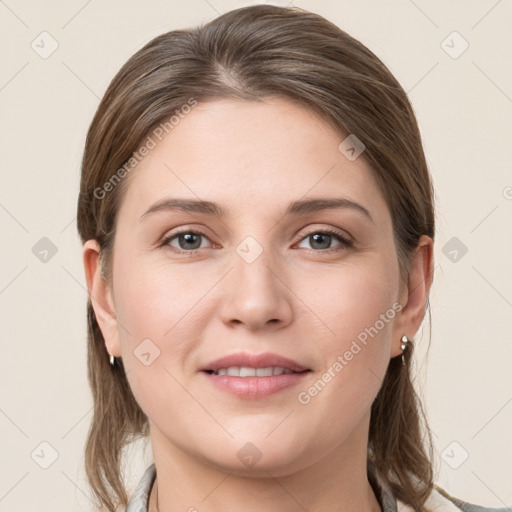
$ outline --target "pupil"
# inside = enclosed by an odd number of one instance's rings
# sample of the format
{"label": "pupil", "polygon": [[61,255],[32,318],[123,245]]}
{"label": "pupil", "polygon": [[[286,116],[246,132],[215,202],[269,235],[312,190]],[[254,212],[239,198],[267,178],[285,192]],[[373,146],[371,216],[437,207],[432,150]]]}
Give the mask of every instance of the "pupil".
{"label": "pupil", "polygon": [[184,248],[193,249],[199,248],[200,244],[200,241],[198,245],[197,241],[199,240],[199,235],[197,235],[192,233],[188,233],[180,236],[180,241],[184,241],[186,243],[194,245],[194,238],[196,238],[197,239],[195,245],[196,246],[191,247],[189,246]]}
{"label": "pupil", "polygon": [[311,236],[313,240],[312,247],[316,248],[315,247],[315,244],[320,243],[320,245],[322,245],[322,241],[321,243],[322,238],[328,239],[327,246],[321,247],[316,247],[317,248],[328,248],[331,235],[328,235],[319,233]]}
{"label": "pupil", "polygon": [[[331,235],[318,233],[310,236],[312,240],[312,246],[316,248],[328,248],[331,237]],[[180,242],[184,243],[179,245],[188,244],[192,244],[192,247],[187,247],[190,249],[196,249],[200,247],[199,235],[191,233],[180,235]]]}

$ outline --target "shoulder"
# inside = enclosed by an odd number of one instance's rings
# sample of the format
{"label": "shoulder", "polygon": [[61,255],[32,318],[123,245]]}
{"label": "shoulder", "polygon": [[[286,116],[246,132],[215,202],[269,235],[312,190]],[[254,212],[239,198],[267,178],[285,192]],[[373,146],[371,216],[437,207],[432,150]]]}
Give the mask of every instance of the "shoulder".
{"label": "shoulder", "polygon": [[438,502],[444,501],[452,503],[456,508],[456,510],[461,510],[465,512],[512,512],[512,507],[488,507],[483,505],[470,503],[460,499],[451,495],[444,489],[436,485],[431,497]]}
{"label": "shoulder", "polygon": [[[453,496],[443,489],[436,485],[434,489],[425,503],[425,509],[431,512],[512,512],[512,508],[506,507],[487,507],[482,505],[470,503]],[[413,512],[413,508],[397,499],[397,512]]]}

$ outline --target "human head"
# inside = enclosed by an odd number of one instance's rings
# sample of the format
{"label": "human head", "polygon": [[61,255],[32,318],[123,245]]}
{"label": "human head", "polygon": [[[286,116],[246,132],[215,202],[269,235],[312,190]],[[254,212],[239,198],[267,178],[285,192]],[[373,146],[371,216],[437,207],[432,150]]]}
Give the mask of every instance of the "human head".
{"label": "human head", "polygon": [[[360,157],[368,164],[389,208],[402,286],[407,285],[410,258],[423,234],[434,239],[433,191],[414,114],[403,89],[377,57],[356,40],[318,15],[295,8],[255,6],[230,12],[197,29],[170,32],[156,38],[130,58],[112,81],[99,106],[88,133],[83,161],[78,213],[78,228],[82,242],[92,239],[99,241],[105,277],[110,284],[113,276],[112,258],[119,208],[137,170],[136,162],[123,173],[118,172],[146,142],[149,134],[174,114],[178,116],[184,105],[192,105],[191,98],[200,103],[222,99],[257,101],[273,96],[286,98],[308,108],[345,136],[353,133],[366,147]],[[124,372],[122,361],[111,371],[104,339],[90,301],[88,306],[88,368],[95,406],[86,452],[86,469],[95,493],[108,505],[110,499],[105,483],[110,483],[121,500],[126,499],[117,467],[122,447],[130,440],[148,433],[147,419],[134,398]],[[372,462],[386,474],[394,487],[412,502],[418,503],[431,485],[431,466],[421,446],[419,406],[416,402],[409,372],[412,351],[406,351],[406,367],[391,361],[379,394],[372,407],[369,444]],[[413,491],[412,480],[415,476],[423,483],[417,491]],[[411,450],[415,454],[412,458],[405,453]]]}

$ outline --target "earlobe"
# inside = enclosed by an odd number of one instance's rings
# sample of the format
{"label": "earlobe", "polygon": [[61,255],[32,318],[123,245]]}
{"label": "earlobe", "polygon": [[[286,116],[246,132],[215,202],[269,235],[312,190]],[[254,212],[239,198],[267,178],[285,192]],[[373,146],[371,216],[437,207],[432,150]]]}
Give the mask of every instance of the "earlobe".
{"label": "earlobe", "polygon": [[390,356],[394,357],[402,354],[401,343],[401,338],[405,335],[410,339],[414,337],[421,325],[425,315],[428,298],[433,278],[433,240],[424,234],[420,239],[417,247],[411,256],[410,267],[409,280],[403,294],[405,299],[402,303],[402,309],[394,324],[393,333],[393,339]]}
{"label": "earlobe", "polygon": [[84,244],[83,251],[83,261],[85,274],[89,295],[94,312],[105,341],[107,351],[112,355],[116,357],[121,357],[118,325],[111,288],[102,274],[99,257],[100,246],[97,240],[91,239]]}

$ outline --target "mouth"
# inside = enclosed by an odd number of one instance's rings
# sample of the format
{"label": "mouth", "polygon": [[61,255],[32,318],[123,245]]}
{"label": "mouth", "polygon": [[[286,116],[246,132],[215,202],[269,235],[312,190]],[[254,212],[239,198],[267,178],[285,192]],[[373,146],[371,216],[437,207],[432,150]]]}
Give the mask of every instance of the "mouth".
{"label": "mouth", "polygon": [[299,373],[310,370],[292,359],[276,354],[270,353],[254,354],[246,352],[239,352],[222,357],[211,362],[200,369],[200,370],[216,375],[226,375],[240,377],[267,377],[276,376],[284,374]]}
{"label": "mouth", "polygon": [[304,379],[313,370],[303,366],[297,362],[280,355],[269,353],[260,354],[236,353],[218,359],[201,368],[199,372],[206,376],[206,382],[215,389],[240,399],[263,399],[288,388],[292,389],[300,384],[304,385]]}
{"label": "mouth", "polygon": [[295,374],[308,372],[312,371],[310,369],[297,371],[288,368],[278,367],[264,367],[260,368],[248,367],[241,367],[232,366],[224,368],[220,368],[217,370],[201,370],[210,375],[226,375],[234,377],[240,377],[244,378],[251,377],[267,377],[278,376],[284,374]]}
{"label": "mouth", "polygon": [[289,370],[285,373],[284,369],[279,367],[273,368],[230,367],[217,370],[204,370],[199,373],[204,375],[207,383],[223,393],[231,395],[238,399],[253,400],[266,398],[288,388],[291,389],[299,385],[304,386],[304,380],[311,370],[295,371]]}

